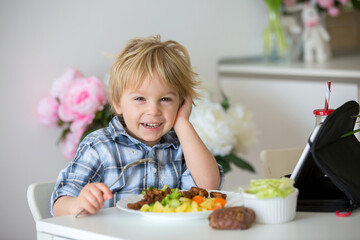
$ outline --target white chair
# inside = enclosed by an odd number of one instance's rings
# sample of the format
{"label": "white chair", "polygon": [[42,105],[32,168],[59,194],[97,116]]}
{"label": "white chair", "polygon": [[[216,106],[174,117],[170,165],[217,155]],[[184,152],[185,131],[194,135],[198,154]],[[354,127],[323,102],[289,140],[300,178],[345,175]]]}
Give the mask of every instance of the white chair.
{"label": "white chair", "polygon": [[53,191],[54,190],[55,182],[40,182],[36,183],[32,183],[28,188],[27,193],[27,198],[30,210],[35,221],[42,220],[40,219],[48,218],[52,217],[50,213],[50,198]]}
{"label": "white chair", "polygon": [[305,148],[289,148],[285,149],[272,149],[264,150],[260,152],[260,158],[265,178],[278,178],[292,173],[304,149]]}

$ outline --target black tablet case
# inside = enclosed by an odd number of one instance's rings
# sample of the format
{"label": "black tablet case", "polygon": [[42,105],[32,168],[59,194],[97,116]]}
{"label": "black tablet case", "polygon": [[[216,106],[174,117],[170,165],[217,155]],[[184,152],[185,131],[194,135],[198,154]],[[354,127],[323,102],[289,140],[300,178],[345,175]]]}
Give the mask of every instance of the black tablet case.
{"label": "black tablet case", "polygon": [[301,167],[298,174],[295,179],[295,187],[299,188],[299,193],[297,207],[297,211],[331,212],[334,211],[348,212],[358,207],[360,203],[360,143],[354,135],[346,137],[341,137],[346,133],[353,131],[357,119],[355,116],[359,114],[359,104],[354,101],[349,101],[338,108],[326,118],[321,127],[313,142],[309,140],[310,152]]}

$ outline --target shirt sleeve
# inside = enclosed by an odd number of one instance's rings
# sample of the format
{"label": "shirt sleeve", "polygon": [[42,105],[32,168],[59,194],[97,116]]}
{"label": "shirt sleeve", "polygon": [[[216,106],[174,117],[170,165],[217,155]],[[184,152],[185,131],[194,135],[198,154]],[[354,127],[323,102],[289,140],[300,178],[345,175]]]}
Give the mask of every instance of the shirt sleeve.
{"label": "shirt sleeve", "polygon": [[84,186],[89,183],[94,182],[101,182],[103,179],[104,170],[97,153],[89,144],[84,144],[79,146],[76,155],[74,159],[66,168],[61,171],[59,175],[53,192],[51,198],[51,206],[50,211],[53,217],[53,206],[56,200],[62,196],[66,196],[77,197]]}

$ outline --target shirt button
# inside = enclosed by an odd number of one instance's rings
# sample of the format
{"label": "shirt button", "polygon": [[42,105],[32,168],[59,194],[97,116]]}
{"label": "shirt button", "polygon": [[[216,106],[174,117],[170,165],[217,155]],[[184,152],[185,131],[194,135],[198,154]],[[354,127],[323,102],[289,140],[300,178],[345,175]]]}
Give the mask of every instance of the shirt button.
{"label": "shirt button", "polygon": [[151,168],[151,172],[154,173],[158,172],[157,171],[157,169],[155,168]]}

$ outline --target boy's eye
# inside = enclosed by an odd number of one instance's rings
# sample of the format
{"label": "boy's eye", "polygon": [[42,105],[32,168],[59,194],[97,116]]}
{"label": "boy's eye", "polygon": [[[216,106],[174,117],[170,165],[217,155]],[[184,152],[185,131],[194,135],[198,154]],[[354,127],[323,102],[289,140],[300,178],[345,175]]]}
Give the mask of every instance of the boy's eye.
{"label": "boy's eye", "polygon": [[168,97],[165,97],[161,98],[161,101],[172,101],[172,99]]}
{"label": "boy's eye", "polygon": [[136,97],[135,100],[138,101],[144,101],[146,99],[143,97]]}

